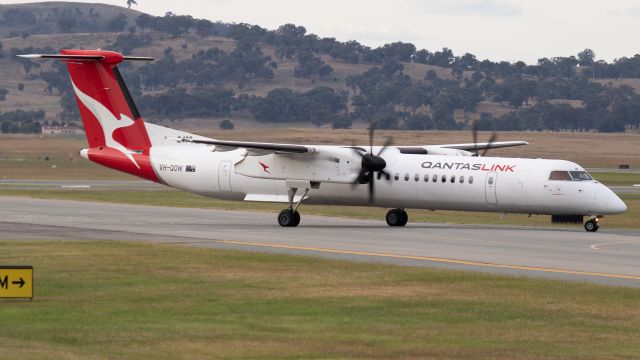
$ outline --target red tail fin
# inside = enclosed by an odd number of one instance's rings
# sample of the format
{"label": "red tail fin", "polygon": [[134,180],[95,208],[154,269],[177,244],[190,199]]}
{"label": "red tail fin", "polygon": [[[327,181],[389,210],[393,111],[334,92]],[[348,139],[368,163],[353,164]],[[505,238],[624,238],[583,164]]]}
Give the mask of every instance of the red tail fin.
{"label": "red tail fin", "polygon": [[[150,140],[143,121],[116,65],[127,58],[116,52],[97,50],[61,50],[61,55],[40,56],[44,57],[61,58],[67,65],[90,147],[87,153],[89,159],[106,166],[154,181],[158,181],[149,161]],[[133,60],[146,60],[146,58],[129,58]]]}

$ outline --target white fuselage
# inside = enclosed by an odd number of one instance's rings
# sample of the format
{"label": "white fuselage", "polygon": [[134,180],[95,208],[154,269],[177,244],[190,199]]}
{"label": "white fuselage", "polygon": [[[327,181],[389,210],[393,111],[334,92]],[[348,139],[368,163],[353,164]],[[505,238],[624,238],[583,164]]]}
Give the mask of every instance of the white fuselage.
{"label": "white fuselage", "polygon": [[323,153],[337,154],[330,159],[308,157],[298,167],[293,159],[282,161],[283,155],[246,156],[247,150],[215,151],[215,147],[198,144],[164,144],[152,147],[150,154],[151,163],[160,180],[168,186],[211,197],[232,200],[287,202],[291,182],[300,179],[315,179],[317,188],[312,188],[303,202],[306,204],[347,205],[444,210],[454,210],[561,215],[598,215],[625,212],[626,206],[610,189],[596,181],[549,180],[551,171],[585,171],[578,165],[569,161],[559,160],[439,155],[403,154],[396,148],[385,152],[386,171],[391,174],[390,180],[377,177],[375,181],[375,201],[369,204],[367,185],[350,185],[359,170],[359,158],[352,149],[335,146],[315,146]]}

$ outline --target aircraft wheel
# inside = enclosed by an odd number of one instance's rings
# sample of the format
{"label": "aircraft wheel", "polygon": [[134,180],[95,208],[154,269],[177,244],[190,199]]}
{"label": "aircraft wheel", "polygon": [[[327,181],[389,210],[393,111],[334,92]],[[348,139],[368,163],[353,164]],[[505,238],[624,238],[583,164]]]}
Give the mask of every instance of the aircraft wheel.
{"label": "aircraft wheel", "polygon": [[297,227],[299,225],[301,218],[301,217],[298,211],[295,211],[294,214],[294,223],[290,226]]}
{"label": "aircraft wheel", "polygon": [[592,219],[585,222],[584,227],[587,232],[596,232],[599,228],[600,227],[596,220],[594,219]]}
{"label": "aircraft wheel", "polygon": [[387,212],[386,217],[386,221],[389,226],[405,226],[408,220],[408,216],[406,212],[404,210],[400,209],[392,209]]}
{"label": "aircraft wheel", "polygon": [[278,218],[278,222],[280,226],[285,227],[294,227],[298,225],[300,220],[300,218],[299,213],[293,211],[289,209],[284,209],[279,213]]}
{"label": "aircraft wheel", "polygon": [[401,218],[402,216],[401,223],[397,226],[405,226],[407,224],[408,220],[408,215],[406,211],[404,210],[400,210]]}

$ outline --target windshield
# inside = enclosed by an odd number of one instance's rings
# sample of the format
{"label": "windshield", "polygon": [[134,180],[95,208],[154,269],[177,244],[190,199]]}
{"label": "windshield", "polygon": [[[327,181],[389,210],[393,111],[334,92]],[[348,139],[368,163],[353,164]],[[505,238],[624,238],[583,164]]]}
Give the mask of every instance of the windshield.
{"label": "windshield", "polygon": [[593,180],[593,178],[585,171],[570,171],[571,177],[572,177],[574,181],[584,181]]}
{"label": "windshield", "polygon": [[549,176],[549,180],[573,181],[588,181],[594,179],[585,171],[552,171]]}

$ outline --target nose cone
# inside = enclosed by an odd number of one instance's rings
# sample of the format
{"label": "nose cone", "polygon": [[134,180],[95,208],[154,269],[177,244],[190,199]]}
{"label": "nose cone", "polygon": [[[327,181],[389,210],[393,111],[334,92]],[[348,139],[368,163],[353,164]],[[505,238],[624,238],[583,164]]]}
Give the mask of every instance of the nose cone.
{"label": "nose cone", "polygon": [[608,213],[612,214],[616,214],[625,212],[627,210],[627,206],[626,205],[616,194],[611,194],[613,195],[609,196],[606,202],[606,208]]}
{"label": "nose cone", "polygon": [[616,214],[625,212],[627,208],[626,204],[610,189],[602,184],[598,184],[598,187],[594,199],[594,206],[593,206],[597,213],[602,214]]}

